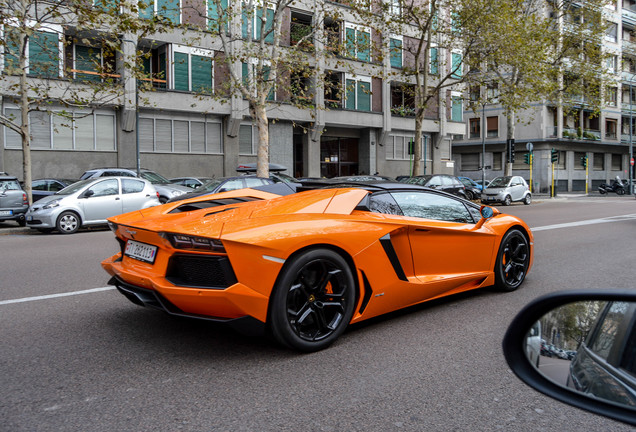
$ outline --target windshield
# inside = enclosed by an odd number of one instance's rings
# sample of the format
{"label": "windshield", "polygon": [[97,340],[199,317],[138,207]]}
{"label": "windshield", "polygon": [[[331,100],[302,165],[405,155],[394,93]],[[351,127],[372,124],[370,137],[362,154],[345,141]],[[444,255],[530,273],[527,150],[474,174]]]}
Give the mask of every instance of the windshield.
{"label": "windshield", "polygon": [[16,180],[1,180],[0,183],[0,190],[21,190],[20,183]]}
{"label": "windshield", "polygon": [[286,174],[280,173],[281,172],[273,174],[269,177],[276,181],[278,179],[282,180],[283,182],[292,183],[298,183],[297,179]]}
{"label": "windshield", "polygon": [[142,171],[141,173],[141,177],[149,181],[153,184],[169,184],[170,182],[169,180],[162,176],[154,172],[150,171]]}
{"label": "windshield", "polygon": [[493,180],[488,184],[488,188],[507,187],[507,186],[510,181],[512,177],[508,176],[506,177],[498,177]]}
{"label": "windshield", "polygon": [[425,175],[427,176],[417,177],[411,177],[403,181],[405,182],[403,183],[420,185],[425,185],[431,178],[433,176],[429,175]]}
{"label": "windshield", "polygon": [[84,187],[88,184],[92,182],[96,179],[85,179],[72,184],[57,192],[53,195],[69,195],[74,193],[78,191]]}
{"label": "windshield", "polygon": [[204,192],[212,192],[216,190],[226,179],[225,178],[221,178],[219,179],[215,179],[205,183],[195,189],[197,193]]}

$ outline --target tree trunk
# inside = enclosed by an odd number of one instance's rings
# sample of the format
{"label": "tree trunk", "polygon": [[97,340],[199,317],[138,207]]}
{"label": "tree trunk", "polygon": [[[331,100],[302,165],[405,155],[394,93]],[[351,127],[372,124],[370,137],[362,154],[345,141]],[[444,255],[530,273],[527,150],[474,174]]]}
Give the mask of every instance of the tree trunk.
{"label": "tree trunk", "polygon": [[415,135],[413,149],[413,165],[412,169],[411,176],[419,175],[420,171],[420,161],[422,157],[422,126],[424,114],[424,109],[419,108],[416,114],[415,125]]}
{"label": "tree trunk", "polygon": [[22,40],[22,45],[20,49],[19,66],[21,71],[19,89],[20,87],[20,101],[21,113],[20,132],[22,144],[23,156],[23,179],[24,189],[28,198],[29,205],[33,204],[32,193],[32,169],[30,147],[29,118],[29,103],[26,67],[26,56],[23,48],[27,42],[26,35]]}
{"label": "tree trunk", "polygon": [[256,121],[259,139],[257,153],[257,177],[269,178],[269,142],[268,119],[265,104],[255,104],[252,109],[254,117]]}

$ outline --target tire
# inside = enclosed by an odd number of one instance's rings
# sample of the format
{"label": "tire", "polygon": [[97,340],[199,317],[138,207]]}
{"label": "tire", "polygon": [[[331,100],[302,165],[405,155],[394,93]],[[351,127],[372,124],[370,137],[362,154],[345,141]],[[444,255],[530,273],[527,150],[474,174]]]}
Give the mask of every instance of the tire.
{"label": "tire", "polygon": [[532,201],[532,198],[530,194],[527,194],[524,199],[524,201],[523,201],[525,205],[530,205]]}
{"label": "tire", "polygon": [[474,194],[470,191],[467,190],[465,193],[466,195],[466,199],[472,201],[474,198]]}
{"label": "tire", "polygon": [[288,347],[304,352],[315,352],[330,346],[345,330],[353,314],[356,292],[352,273],[346,261],[336,252],[326,249],[313,249],[304,252],[290,260],[283,269],[276,284],[270,305],[269,328],[275,340]]}
{"label": "tire", "polygon": [[599,192],[602,196],[603,195],[607,193],[605,189],[601,188],[600,187]]}
{"label": "tire", "polygon": [[168,198],[161,196],[160,195],[159,200],[160,204],[164,204],[168,202]]}
{"label": "tire", "polygon": [[78,215],[71,211],[65,211],[59,215],[56,223],[56,227],[59,232],[63,234],[72,234],[78,231],[81,225],[81,221]]}
{"label": "tire", "polygon": [[26,218],[22,217],[17,220],[17,221],[20,227],[25,227],[26,225]]}
{"label": "tire", "polygon": [[510,205],[512,201],[510,195],[507,195],[502,202],[504,206],[508,206]]}
{"label": "tire", "polygon": [[625,192],[624,188],[617,188],[616,194],[617,193],[619,195],[624,195],[625,193]]}
{"label": "tire", "polygon": [[37,231],[44,234],[48,234],[52,232],[54,230],[51,228],[38,228]]}
{"label": "tire", "polygon": [[495,274],[495,288],[500,291],[508,292],[516,290],[524,281],[529,266],[530,252],[528,240],[522,232],[517,229],[512,229],[504,235],[498,252],[494,270]]}

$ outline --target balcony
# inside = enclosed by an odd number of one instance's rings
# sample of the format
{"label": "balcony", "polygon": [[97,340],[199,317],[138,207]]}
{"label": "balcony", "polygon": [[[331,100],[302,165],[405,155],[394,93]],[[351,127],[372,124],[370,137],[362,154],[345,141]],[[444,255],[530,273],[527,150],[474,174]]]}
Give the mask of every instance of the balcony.
{"label": "balcony", "polygon": [[546,137],[549,138],[556,138],[557,136],[557,126],[549,126],[547,127],[546,128]]}
{"label": "balcony", "polygon": [[566,139],[589,140],[592,141],[601,140],[601,134],[600,130],[575,128],[563,128],[563,138]]}

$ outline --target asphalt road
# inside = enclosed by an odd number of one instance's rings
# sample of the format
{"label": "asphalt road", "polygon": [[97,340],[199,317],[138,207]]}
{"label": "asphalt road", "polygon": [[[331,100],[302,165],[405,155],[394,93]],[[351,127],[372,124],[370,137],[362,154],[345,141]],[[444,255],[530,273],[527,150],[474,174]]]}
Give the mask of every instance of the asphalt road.
{"label": "asphalt road", "polygon": [[[507,367],[500,348],[503,334],[516,312],[531,299],[552,291],[583,288],[635,288],[636,201],[632,196],[538,201],[529,206],[497,207],[503,211],[522,216],[535,231],[535,265],[521,289],[507,295],[483,290],[428,303],[350,328],[330,349],[305,356],[276,347],[267,340],[242,336],[220,325],[176,318],[134,305],[113,289],[80,292],[106,286],[107,276],[98,263],[118,249],[110,231],[83,232],[69,236],[14,233],[0,236],[0,345],[0,431],[497,431],[625,431],[634,429],[552,400],[525,386]],[[584,224],[580,222],[627,215],[617,219]],[[553,227],[576,221],[578,225]]]}

